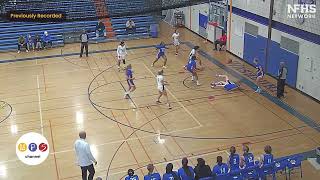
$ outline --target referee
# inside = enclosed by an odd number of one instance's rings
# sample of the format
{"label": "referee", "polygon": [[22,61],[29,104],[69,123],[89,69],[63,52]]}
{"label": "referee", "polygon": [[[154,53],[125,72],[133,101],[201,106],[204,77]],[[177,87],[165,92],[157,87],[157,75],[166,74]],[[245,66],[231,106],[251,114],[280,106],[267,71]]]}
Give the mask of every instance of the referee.
{"label": "referee", "polygon": [[287,76],[287,72],[288,72],[284,62],[280,62],[280,68],[278,72],[277,90],[277,97],[279,98],[284,97],[284,93],[285,83]]}
{"label": "referee", "polygon": [[[80,166],[82,173],[82,180],[93,180],[93,179],[95,172],[94,166],[93,163],[97,166],[97,162],[93,156],[91,151],[90,149],[90,145],[85,141],[86,137],[86,133],[85,131],[81,131],[79,134],[79,139],[75,141],[74,145],[77,158],[78,162],[79,167]],[[89,175],[87,175],[87,172],[89,172]]]}
{"label": "referee", "polygon": [[83,50],[85,47],[86,53],[86,57],[88,57],[88,40],[89,38],[85,30],[83,30],[82,34],[80,36],[81,45],[80,58],[81,58],[83,54]]}

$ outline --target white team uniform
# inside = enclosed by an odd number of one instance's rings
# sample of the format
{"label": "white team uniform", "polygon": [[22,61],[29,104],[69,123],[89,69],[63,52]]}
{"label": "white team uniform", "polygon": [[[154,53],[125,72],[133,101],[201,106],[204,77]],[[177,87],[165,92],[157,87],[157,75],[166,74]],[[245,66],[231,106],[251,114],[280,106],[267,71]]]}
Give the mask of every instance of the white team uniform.
{"label": "white team uniform", "polygon": [[164,82],[164,78],[163,75],[157,75],[156,79],[157,81],[157,89],[161,92],[163,92],[165,88],[164,85],[163,80]]}
{"label": "white team uniform", "polygon": [[189,60],[192,56],[196,55],[196,50],[194,49],[192,49],[189,55]]}
{"label": "white team uniform", "polygon": [[125,45],[123,46],[119,45],[117,49],[117,52],[118,60],[124,60],[126,55],[127,55],[126,46]]}
{"label": "white team uniform", "polygon": [[178,37],[179,37],[179,33],[173,33],[172,37],[173,39],[173,45],[175,46],[179,46],[180,44]]}

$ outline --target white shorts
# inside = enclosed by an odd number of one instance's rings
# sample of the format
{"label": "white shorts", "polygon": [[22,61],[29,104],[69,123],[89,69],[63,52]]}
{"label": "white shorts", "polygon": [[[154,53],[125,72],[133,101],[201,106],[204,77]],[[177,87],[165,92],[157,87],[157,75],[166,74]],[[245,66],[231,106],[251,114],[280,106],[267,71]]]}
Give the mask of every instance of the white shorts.
{"label": "white shorts", "polygon": [[126,55],[120,55],[119,57],[118,55],[118,60],[124,60]]}
{"label": "white shorts", "polygon": [[165,88],[163,84],[162,86],[158,86],[158,88],[157,88],[159,92],[162,92],[160,93],[164,92]]}
{"label": "white shorts", "polygon": [[173,43],[174,46],[179,46],[180,44],[181,43],[177,40],[174,40]]}

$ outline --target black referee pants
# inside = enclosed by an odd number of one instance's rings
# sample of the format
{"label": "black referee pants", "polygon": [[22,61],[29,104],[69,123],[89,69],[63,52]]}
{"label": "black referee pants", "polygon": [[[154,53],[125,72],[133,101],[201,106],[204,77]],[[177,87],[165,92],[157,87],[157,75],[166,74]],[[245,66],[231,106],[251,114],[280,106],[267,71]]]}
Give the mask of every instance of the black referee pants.
{"label": "black referee pants", "polygon": [[86,53],[86,57],[88,57],[88,42],[81,42],[81,47],[80,56],[81,58],[83,54],[83,50],[85,47]]}
{"label": "black referee pants", "polygon": [[284,97],[284,93],[285,83],[285,79],[278,79],[277,86],[277,96],[278,98],[283,97]]}
{"label": "black referee pants", "polygon": [[[82,173],[82,180],[93,180],[94,174],[95,174],[95,170],[93,164],[92,164],[88,166],[81,167]],[[87,171],[89,171],[89,176],[87,176]]]}

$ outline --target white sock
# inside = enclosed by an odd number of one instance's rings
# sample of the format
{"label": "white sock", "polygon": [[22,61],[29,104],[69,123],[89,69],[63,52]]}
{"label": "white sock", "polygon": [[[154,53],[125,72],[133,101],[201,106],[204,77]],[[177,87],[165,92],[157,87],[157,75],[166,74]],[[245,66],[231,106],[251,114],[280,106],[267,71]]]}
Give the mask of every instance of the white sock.
{"label": "white sock", "polygon": [[192,82],[194,80],[194,76],[192,76]]}

